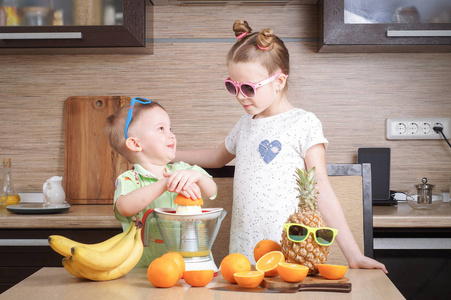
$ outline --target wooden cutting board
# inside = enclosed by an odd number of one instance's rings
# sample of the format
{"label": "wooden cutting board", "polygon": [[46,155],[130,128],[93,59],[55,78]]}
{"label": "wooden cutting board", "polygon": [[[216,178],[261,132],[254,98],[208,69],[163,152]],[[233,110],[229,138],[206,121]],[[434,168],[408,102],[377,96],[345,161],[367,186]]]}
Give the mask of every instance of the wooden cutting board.
{"label": "wooden cutting board", "polygon": [[319,275],[317,276],[308,276],[303,280],[301,282],[295,283],[286,282],[279,277],[265,277],[262,282],[261,286],[269,290],[297,289],[300,291],[320,291],[343,292],[350,292],[352,288],[351,283],[348,278],[344,277],[340,279],[336,280],[332,280],[326,279]]}
{"label": "wooden cutting board", "polygon": [[283,281],[279,276],[275,277],[265,277],[260,285],[255,288],[245,288],[235,284],[227,284],[210,288],[210,289],[222,291],[246,292],[265,293],[293,293],[307,291],[336,292],[343,293],[349,293],[352,289],[352,285],[348,278],[345,277],[338,280],[329,280],[319,276],[308,276],[303,280],[301,282],[291,283]]}
{"label": "wooden cutting board", "polygon": [[128,168],[128,162],[110,147],[105,132],[106,118],[119,108],[130,103],[130,97],[118,96],[84,96],[68,98],[65,103],[65,155],[64,184],[66,196],[66,201],[72,204],[112,204],[116,177]]}

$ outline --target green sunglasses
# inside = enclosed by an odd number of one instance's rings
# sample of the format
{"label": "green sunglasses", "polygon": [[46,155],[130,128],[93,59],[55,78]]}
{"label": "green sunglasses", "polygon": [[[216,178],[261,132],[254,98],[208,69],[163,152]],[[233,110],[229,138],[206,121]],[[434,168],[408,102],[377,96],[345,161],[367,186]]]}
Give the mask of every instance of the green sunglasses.
{"label": "green sunglasses", "polygon": [[314,228],[306,226],[301,224],[293,223],[285,223],[284,226],[284,230],[286,230],[288,239],[293,242],[301,242],[305,241],[308,237],[311,232],[315,240],[318,244],[324,246],[328,246],[332,244],[335,238],[338,233],[337,229],[322,227],[318,228]]}

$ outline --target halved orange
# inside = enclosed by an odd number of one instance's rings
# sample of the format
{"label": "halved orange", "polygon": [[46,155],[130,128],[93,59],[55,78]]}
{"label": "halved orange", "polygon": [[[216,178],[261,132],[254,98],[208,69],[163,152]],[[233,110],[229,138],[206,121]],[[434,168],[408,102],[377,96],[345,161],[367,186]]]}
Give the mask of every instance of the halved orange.
{"label": "halved orange", "polygon": [[284,281],[289,282],[299,282],[303,280],[307,276],[309,269],[307,266],[302,265],[293,263],[288,263],[282,262],[278,264],[277,270],[279,275]]}
{"label": "halved orange", "polygon": [[266,277],[272,277],[277,276],[278,272],[277,271],[278,264],[281,262],[285,262],[285,258],[282,252],[280,251],[271,251],[261,257],[257,262],[255,266],[257,270],[264,272]]}
{"label": "halved orange", "polygon": [[196,199],[198,200],[193,200],[190,198],[188,198],[180,194],[178,194],[174,200],[174,203],[179,205],[186,206],[201,206],[205,203],[204,202],[202,198]]}
{"label": "halved orange", "polygon": [[214,271],[212,270],[193,270],[189,271],[185,271],[183,274],[183,277],[186,282],[190,285],[194,287],[203,287],[210,283],[214,276]]}
{"label": "halved orange", "polygon": [[262,281],[265,275],[264,272],[260,271],[256,270],[258,271],[252,271],[238,272],[234,274],[234,277],[238,285],[245,288],[254,288],[258,286]]}
{"label": "halved orange", "polygon": [[347,272],[348,266],[342,265],[321,264],[318,264],[318,269],[322,277],[326,278],[327,279],[335,280],[343,278]]}

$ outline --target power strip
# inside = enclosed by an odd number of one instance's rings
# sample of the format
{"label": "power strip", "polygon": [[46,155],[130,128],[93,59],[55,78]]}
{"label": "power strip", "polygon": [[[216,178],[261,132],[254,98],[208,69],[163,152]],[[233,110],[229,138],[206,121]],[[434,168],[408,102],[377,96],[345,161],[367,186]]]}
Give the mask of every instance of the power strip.
{"label": "power strip", "polygon": [[442,135],[434,131],[433,127],[437,125],[442,125],[445,136],[449,137],[451,130],[450,126],[451,122],[451,118],[388,118],[386,121],[386,133],[387,139],[392,140],[411,139],[409,140],[426,139],[443,139]]}

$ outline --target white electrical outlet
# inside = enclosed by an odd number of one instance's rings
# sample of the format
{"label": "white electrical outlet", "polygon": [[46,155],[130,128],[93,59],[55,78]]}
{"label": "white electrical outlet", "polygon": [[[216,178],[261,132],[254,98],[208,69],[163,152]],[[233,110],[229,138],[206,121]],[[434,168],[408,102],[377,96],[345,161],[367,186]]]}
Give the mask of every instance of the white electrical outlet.
{"label": "white electrical outlet", "polygon": [[443,127],[443,132],[447,138],[451,138],[451,127],[450,129],[451,122],[451,118],[388,118],[386,121],[386,133],[387,139],[391,140],[408,139],[444,139],[440,133],[436,133],[433,129],[434,125],[441,124]]}

